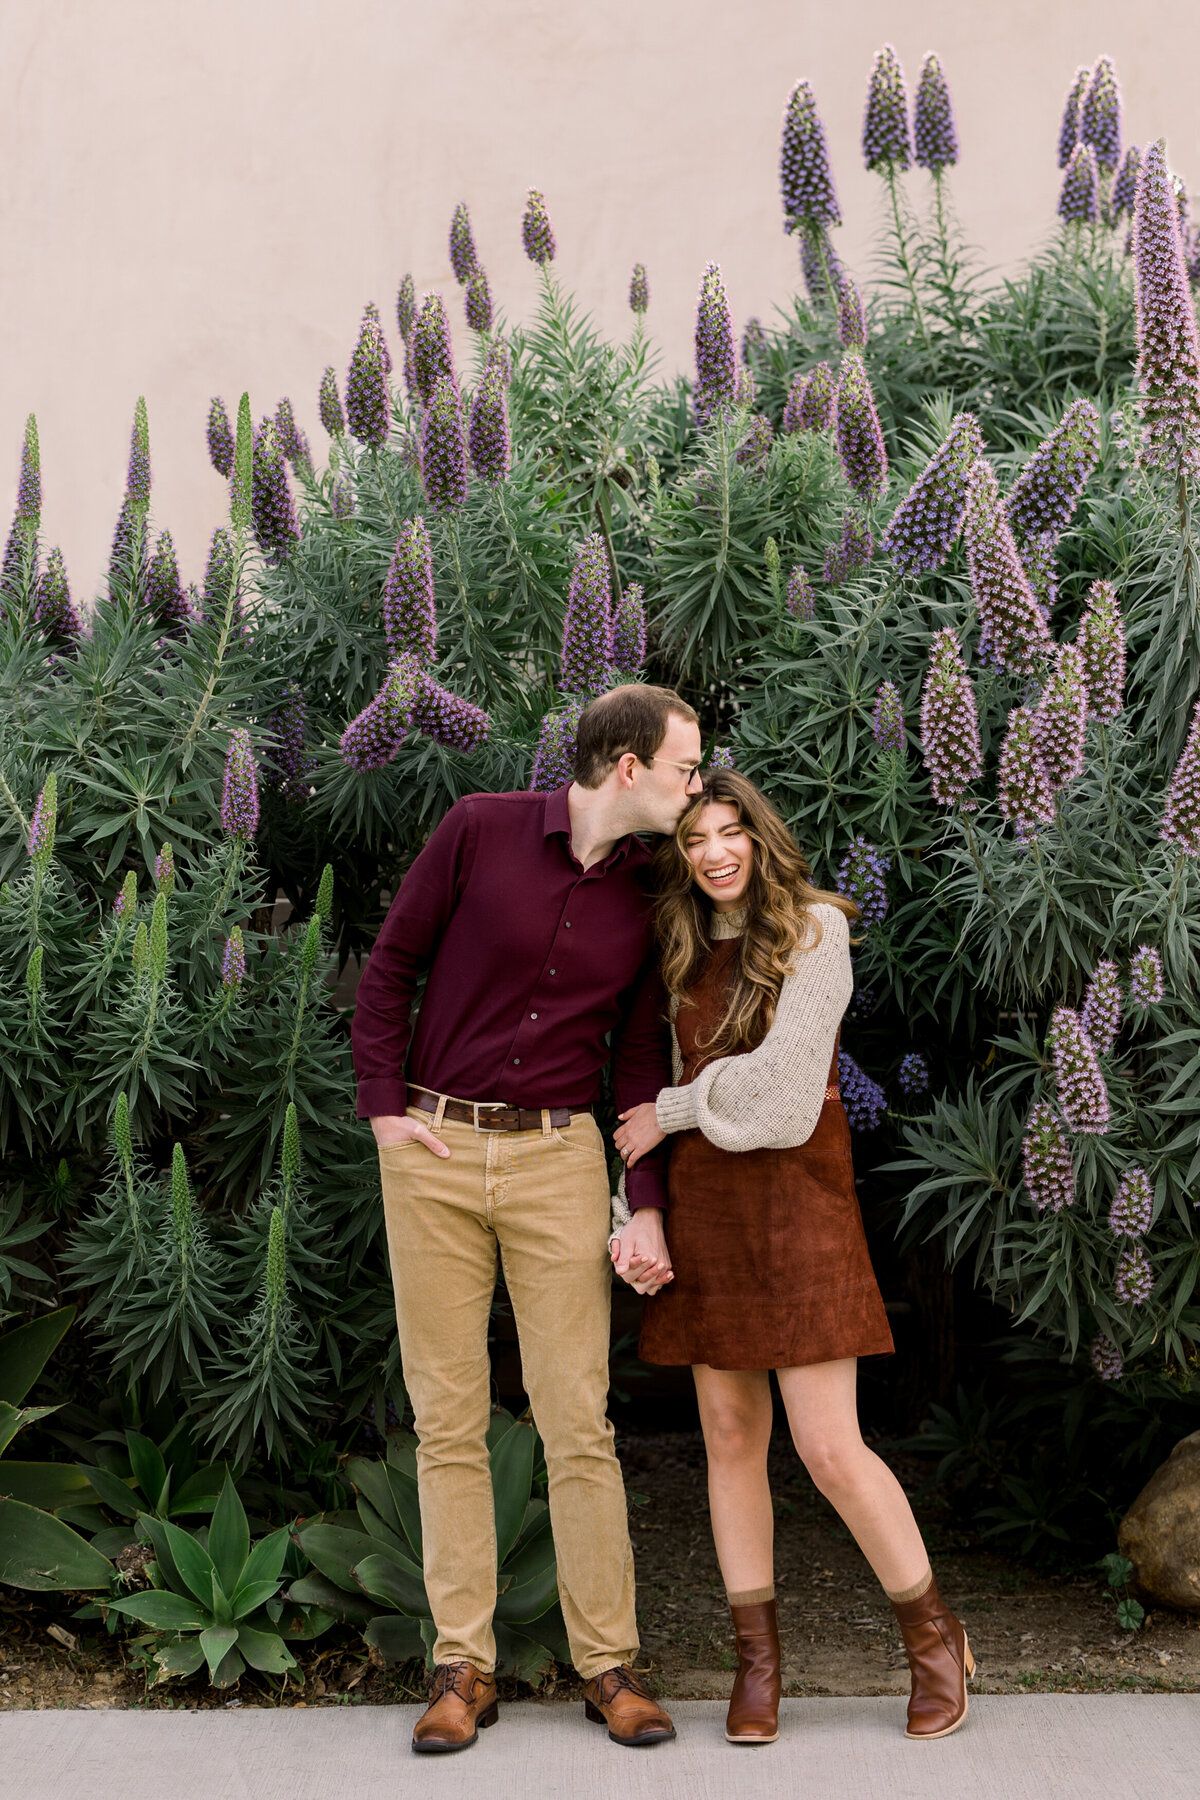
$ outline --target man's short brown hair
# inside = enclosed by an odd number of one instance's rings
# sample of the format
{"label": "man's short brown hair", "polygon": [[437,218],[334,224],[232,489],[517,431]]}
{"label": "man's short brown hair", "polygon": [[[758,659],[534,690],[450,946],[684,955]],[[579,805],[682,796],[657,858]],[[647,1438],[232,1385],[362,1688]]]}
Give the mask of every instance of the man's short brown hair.
{"label": "man's short brown hair", "polygon": [[672,689],[629,682],[608,691],[585,707],[578,727],[573,765],[575,780],[585,788],[598,788],[621,753],[633,752],[641,762],[648,762],[661,747],[672,715],[691,723],[699,723],[697,712]]}

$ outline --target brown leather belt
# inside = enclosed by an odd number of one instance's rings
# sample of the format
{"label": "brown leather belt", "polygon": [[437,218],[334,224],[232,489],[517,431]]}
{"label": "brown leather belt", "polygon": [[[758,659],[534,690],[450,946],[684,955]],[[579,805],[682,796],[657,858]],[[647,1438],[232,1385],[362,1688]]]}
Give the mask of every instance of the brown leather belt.
{"label": "brown leather belt", "polygon": [[[543,1110],[548,1111],[549,1125],[556,1129],[568,1126],[573,1117],[593,1113],[592,1105],[572,1108],[528,1109],[488,1103],[472,1103],[454,1099],[446,1099],[442,1117],[455,1122],[471,1124],[476,1131],[541,1131],[543,1122]],[[410,1085],[407,1090],[408,1105],[435,1113],[442,1099],[441,1095]]]}

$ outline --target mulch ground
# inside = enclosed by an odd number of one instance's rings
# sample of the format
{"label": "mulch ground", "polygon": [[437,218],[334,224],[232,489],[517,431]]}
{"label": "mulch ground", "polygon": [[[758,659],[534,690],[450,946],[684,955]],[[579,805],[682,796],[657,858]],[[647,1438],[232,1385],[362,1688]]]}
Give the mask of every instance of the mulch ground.
{"label": "mulch ground", "polygon": [[[1097,1576],[1051,1577],[985,1549],[933,1507],[919,1513],[943,1593],[966,1622],[978,1670],[973,1692],[1200,1692],[1200,1619],[1152,1608],[1138,1633],[1118,1629],[1114,1606]],[[147,1690],[143,1672],[129,1661],[124,1640],[70,1619],[71,1605],[64,1600],[0,1589],[0,1708],[304,1706],[393,1703],[421,1695],[420,1670],[376,1668],[356,1634],[335,1629],[304,1651],[299,1672],[288,1681],[248,1675],[228,1694],[192,1682]],[[734,1663],[733,1639],[707,1521],[703,1445],[698,1433],[625,1433],[620,1438],[637,1562],[642,1662],[664,1698],[719,1698],[727,1695]],[[777,1515],[776,1563],[786,1692],[790,1695],[889,1695],[907,1692],[907,1672],[890,1608],[851,1538],[777,1433],[771,1472]],[[543,1694],[555,1699],[578,1700],[576,1677],[566,1673]],[[891,1458],[910,1493],[920,1485],[922,1469]]]}

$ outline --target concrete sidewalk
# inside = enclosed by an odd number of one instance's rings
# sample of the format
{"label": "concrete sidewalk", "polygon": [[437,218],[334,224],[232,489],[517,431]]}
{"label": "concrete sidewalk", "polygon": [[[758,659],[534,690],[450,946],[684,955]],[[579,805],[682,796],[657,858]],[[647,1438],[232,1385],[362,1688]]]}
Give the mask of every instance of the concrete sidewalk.
{"label": "concrete sidewalk", "polygon": [[469,1752],[419,1760],[407,1748],[416,1706],[188,1712],[40,1711],[0,1715],[0,1791],[16,1800],[276,1800],[557,1800],[703,1800],[787,1796],[789,1800],[1093,1800],[1195,1800],[1200,1791],[1200,1696],[980,1696],[961,1732],[944,1741],[919,1745],[902,1737],[903,1704],[893,1699],[805,1699],[784,1701],[779,1743],[759,1748],[728,1746],[722,1737],[722,1703],[682,1702],[672,1708],[680,1733],[677,1743],[634,1752],[618,1748],[573,1705],[529,1702],[502,1707],[500,1719]]}

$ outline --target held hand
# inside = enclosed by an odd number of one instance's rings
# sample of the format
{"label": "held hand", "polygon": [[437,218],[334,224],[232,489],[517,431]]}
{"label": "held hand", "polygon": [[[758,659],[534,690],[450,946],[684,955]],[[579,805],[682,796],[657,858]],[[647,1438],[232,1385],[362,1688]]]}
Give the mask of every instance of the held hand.
{"label": "held hand", "polygon": [[630,1169],[649,1151],[664,1140],[666,1134],[659,1129],[654,1104],[646,1101],[618,1115],[621,1122],[613,1138],[626,1168]]}
{"label": "held hand", "polygon": [[370,1121],[379,1149],[414,1140],[438,1156],[445,1158],[451,1155],[450,1149],[437,1137],[422,1120],[406,1116],[379,1116]]}
{"label": "held hand", "polygon": [[629,1222],[610,1241],[610,1253],[616,1273],[639,1293],[653,1294],[674,1278],[663,1228],[661,1211],[656,1208],[644,1208],[635,1212]]}

